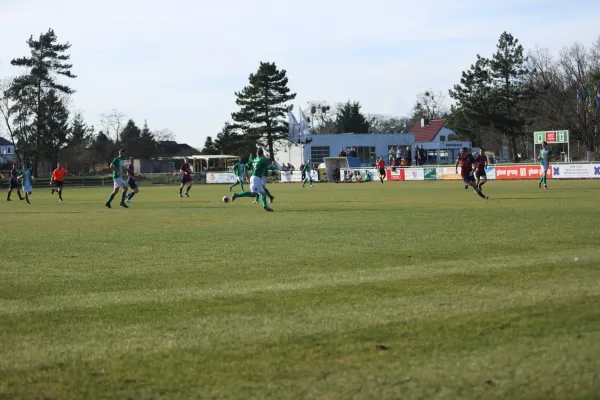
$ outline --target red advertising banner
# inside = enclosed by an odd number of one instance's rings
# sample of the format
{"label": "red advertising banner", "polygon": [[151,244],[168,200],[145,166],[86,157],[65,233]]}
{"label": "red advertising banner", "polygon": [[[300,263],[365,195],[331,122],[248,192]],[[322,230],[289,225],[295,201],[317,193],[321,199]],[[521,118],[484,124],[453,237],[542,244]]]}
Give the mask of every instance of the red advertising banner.
{"label": "red advertising banner", "polygon": [[[520,166],[495,166],[496,180],[521,179],[537,179],[541,178],[542,174],[541,165],[524,165]],[[547,178],[552,178],[552,167],[550,166],[547,172]]]}
{"label": "red advertising banner", "polygon": [[386,174],[387,180],[392,181],[404,181],[405,179],[405,172],[403,168],[396,168],[395,172],[390,169],[386,169]]}
{"label": "red advertising banner", "polygon": [[556,143],[557,141],[557,132],[555,131],[547,131],[545,141],[549,143]]}

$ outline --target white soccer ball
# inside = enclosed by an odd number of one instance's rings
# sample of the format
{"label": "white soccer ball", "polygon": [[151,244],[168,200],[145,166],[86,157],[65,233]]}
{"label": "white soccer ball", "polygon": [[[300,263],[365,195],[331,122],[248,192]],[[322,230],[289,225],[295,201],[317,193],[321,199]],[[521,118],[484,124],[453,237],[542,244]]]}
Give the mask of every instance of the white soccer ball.
{"label": "white soccer ball", "polygon": [[224,196],[222,199],[224,203],[228,203],[230,200],[231,199],[227,196]]}

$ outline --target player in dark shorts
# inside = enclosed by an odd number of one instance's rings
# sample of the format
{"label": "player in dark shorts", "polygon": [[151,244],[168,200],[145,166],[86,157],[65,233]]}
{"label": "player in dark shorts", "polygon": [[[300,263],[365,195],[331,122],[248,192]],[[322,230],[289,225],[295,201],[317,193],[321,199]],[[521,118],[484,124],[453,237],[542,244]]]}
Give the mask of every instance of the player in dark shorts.
{"label": "player in dark shorts", "polygon": [[480,155],[478,155],[475,161],[476,170],[475,174],[477,187],[481,190],[481,188],[487,181],[486,169],[488,165],[488,160],[485,154],[484,149],[480,149]]}
{"label": "player in dark shorts", "polygon": [[187,185],[187,188],[185,194],[189,198],[189,191],[192,186],[192,171],[187,158],[184,158],[184,164],[180,167],[180,172],[182,176],[181,179],[181,184],[179,190],[179,197],[183,197],[182,193],[183,187]]}
{"label": "player in dark shorts", "polygon": [[132,189],[130,193],[127,196],[126,202],[131,204],[131,200],[139,191],[139,189],[136,181],[137,177],[135,173],[134,166],[134,161],[133,157],[129,157],[129,164],[127,168],[127,172],[128,178],[127,182],[128,186]]}
{"label": "player in dark shorts", "polygon": [[475,190],[478,195],[484,199],[488,199],[488,197],[483,194],[476,184],[475,181],[473,166],[475,160],[472,154],[468,153],[467,148],[463,147],[455,165],[456,170],[455,173],[458,173],[458,167],[460,164],[461,170],[461,174],[463,181],[467,187],[470,186]]}
{"label": "player in dark shorts", "polygon": [[12,168],[9,174],[9,188],[7,196],[7,201],[11,201],[10,197],[13,190],[14,189],[16,189],[18,195],[20,200],[24,200],[24,197],[21,196],[18,180],[18,176],[19,176],[16,164],[12,164]]}
{"label": "player in dark shorts", "polygon": [[386,174],[386,165],[384,159],[383,161],[383,157],[379,157],[381,158],[376,162],[379,173],[379,177],[382,185]]}

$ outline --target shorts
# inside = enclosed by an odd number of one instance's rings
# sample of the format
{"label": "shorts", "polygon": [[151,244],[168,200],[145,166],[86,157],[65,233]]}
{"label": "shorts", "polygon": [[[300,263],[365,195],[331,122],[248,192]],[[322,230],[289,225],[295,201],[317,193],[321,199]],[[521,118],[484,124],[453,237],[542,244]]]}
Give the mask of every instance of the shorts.
{"label": "shorts", "polygon": [[191,183],[192,179],[191,176],[188,175],[188,176],[183,175],[181,179],[181,182],[182,184]]}
{"label": "shorts", "polygon": [[542,175],[547,173],[547,171],[549,168],[549,163],[548,165],[544,164],[540,164],[541,172]]}
{"label": "shorts", "polygon": [[263,187],[264,188],[267,184],[267,178],[266,176],[261,178],[261,183]]}
{"label": "shorts", "polygon": [[56,181],[55,179],[54,183],[57,188],[62,188],[63,185],[63,181]]}
{"label": "shorts", "polygon": [[379,170],[379,174],[382,176],[386,175],[386,172],[384,168],[380,168]]}
{"label": "shorts", "polygon": [[126,185],[125,181],[121,178],[113,178],[114,184],[114,188],[126,188],[127,185]]}
{"label": "shorts", "polygon": [[239,176],[236,177],[236,182],[239,183],[244,183],[244,178]]}
{"label": "shorts", "polygon": [[484,170],[483,172],[477,171],[475,174],[476,178],[478,179],[482,178],[486,178],[487,179],[486,173]]}
{"label": "shorts", "polygon": [[138,187],[136,182],[132,180],[128,180],[128,182],[127,182],[130,188],[133,190],[137,189],[137,187]]}
{"label": "shorts", "polygon": [[9,188],[12,189],[19,189],[19,185],[17,181],[11,181],[13,180],[9,181]]}
{"label": "shorts", "polygon": [[475,177],[472,175],[468,174],[466,175],[462,175],[463,182],[469,184],[467,183],[473,182],[475,181]]}
{"label": "shorts", "polygon": [[264,187],[262,183],[262,178],[260,177],[255,176],[251,176],[250,181],[250,190],[253,194],[254,193],[264,194]]}
{"label": "shorts", "polygon": [[30,194],[32,193],[32,186],[23,186],[23,188],[22,188],[25,193]]}

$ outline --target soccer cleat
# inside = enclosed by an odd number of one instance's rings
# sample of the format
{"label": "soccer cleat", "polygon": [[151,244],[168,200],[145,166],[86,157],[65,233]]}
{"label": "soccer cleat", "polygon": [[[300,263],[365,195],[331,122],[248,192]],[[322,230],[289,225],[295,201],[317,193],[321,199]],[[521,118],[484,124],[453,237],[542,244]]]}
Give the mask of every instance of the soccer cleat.
{"label": "soccer cleat", "polygon": [[230,188],[229,186],[229,192],[233,191],[232,190],[231,186]]}
{"label": "soccer cleat", "polygon": [[541,188],[542,183],[540,182],[538,182],[538,188]]}
{"label": "soccer cleat", "polygon": [[183,197],[181,193],[180,192],[179,196],[181,199]]}
{"label": "soccer cleat", "polygon": [[313,186],[311,183],[310,187],[312,188]]}
{"label": "soccer cleat", "polygon": [[125,203],[131,203],[131,201],[128,197],[125,201],[127,202]]}
{"label": "soccer cleat", "polygon": [[128,208],[128,207],[123,201],[122,203],[121,201],[120,206],[124,208]]}
{"label": "soccer cleat", "polygon": [[265,206],[264,209],[269,212],[273,212],[274,210],[267,206]]}
{"label": "soccer cleat", "polygon": [[268,202],[272,203],[273,203],[273,202],[275,198],[276,197],[272,196],[270,197],[270,201]]}
{"label": "soccer cleat", "polygon": [[253,203],[253,204],[257,204],[258,202],[258,200],[254,200]]}
{"label": "soccer cleat", "polygon": [[468,184],[465,184],[465,189],[468,189]]}
{"label": "soccer cleat", "polygon": [[231,200],[232,202],[235,201],[235,200],[238,196],[237,192],[236,194],[235,192],[232,196]]}
{"label": "soccer cleat", "polygon": [[189,196],[188,192],[185,192],[185,196],[189,198]]}
{"label": "soccer cleat", "polygon": [[484,199],[487,200],[490,198],[487,196],[485,196]]}
{"label": "soccer cleat", "polygon": [[107,208],[111,208],[111,207],[110,203],[105,203],[105,205]]}
{"label": "soccer cleat", "polygon": [[544,189],[547,190],[548,190],[548,189],[547,185],[544,185]]}
{"label": "soccer cleat", "polygon": [[55,191],[53,188],[51,191],[52,196],[53,195]]}

